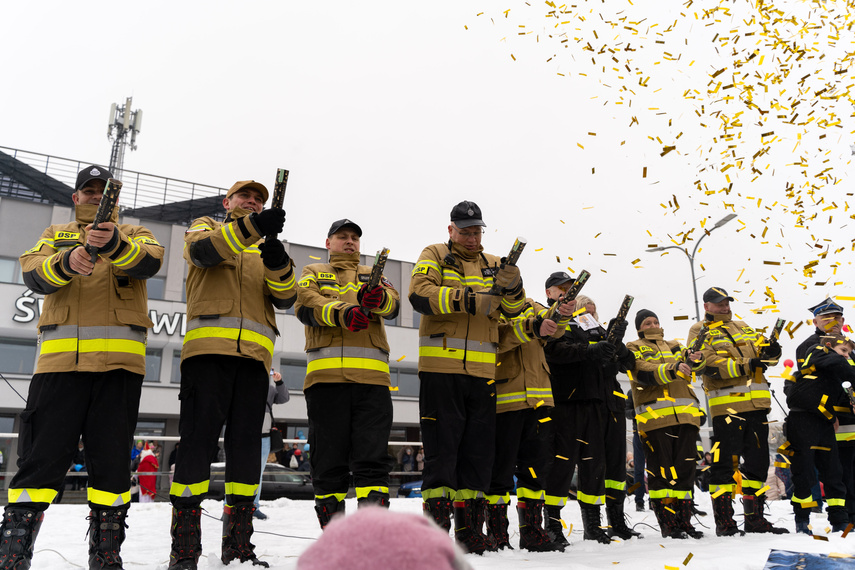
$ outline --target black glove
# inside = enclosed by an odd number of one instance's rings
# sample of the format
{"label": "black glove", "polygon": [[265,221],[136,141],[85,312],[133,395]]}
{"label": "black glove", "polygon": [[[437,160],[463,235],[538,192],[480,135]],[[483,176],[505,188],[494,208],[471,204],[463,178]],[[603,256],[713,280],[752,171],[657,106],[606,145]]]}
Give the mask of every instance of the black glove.
{"label": "black glove", "polygon": [[360,307],[351,307],[345,311],[345,315],[344,317],[346,328],[352,332],[357,332],[367,329],[369,322],[368,317],[362,312]]}
{"label": "black glove", "polygon": [[485,292],[476,293],[470,287],[466,287],[463,291],[462,296],[464,308],[470,315],[477,315],[479,314],[487,316],[494,312],[499,306],[501,302],[501,297],[497,295],[491,295]]}
{"label": "black glove", "polygon": [[767,364],[763,362],[761,358],[753,358],[749,360],[748,366],[750,371],[757,369],[764,371],[768,368]]}
{"label": "black glove", "polygon": [[367,291],[368,285],[367,283],[362,285],[357,295],[358,301],[362,307],[368,310],[378,309],[382,304],[384,299],[385,293],[382,287],[380,286],[375,287],[369,291]]}
{"label": "black glove", "polygon": [[608,330],[614,335],[614,339],[616,343],[622,342],[627,329],[628,323],[625,319],[618,320],[613,318],[608,325]]}
{"label": "black glove", "polygon": [[285,211],[280,208],[273,208],[257,213],[250,214],[253,223],[258,229],[260,234],[264,236],[277,234],[283,231],[285,219]]}
{"label": "black glove", "polygon": [[769,343],[770,344],[762,349],[762,354],[764,357],[768,357],[768,359],[776,359],[780,357],[782,353],[782,348],[776,339],[772,339]]}
{"label": "black glove", "polygon": [[544,338],[540,331],[541,326],[544,320],[542,316],[537,316],[534,321],[532,327],[532,331],[537,338]]}
{"label": "black glove", "polygon": [[281,241],[274,239],[266,240],[259,245],[259,249],[261,253],[261,258],[265,266],[272,269],[283,267],[289,263],[290,259]]}
{"label": "black glove", "polygon": [[629,354],[629,350],[624,343],[620,342],[616,347],[616,355],[618,359],[624,358]]}
{"label": "black glove", "polygon": [[601,341],[588,346],[586,353],[589,359],[594,360],[608,360],[614,357],[616,350],[615,346],[607,341]]}

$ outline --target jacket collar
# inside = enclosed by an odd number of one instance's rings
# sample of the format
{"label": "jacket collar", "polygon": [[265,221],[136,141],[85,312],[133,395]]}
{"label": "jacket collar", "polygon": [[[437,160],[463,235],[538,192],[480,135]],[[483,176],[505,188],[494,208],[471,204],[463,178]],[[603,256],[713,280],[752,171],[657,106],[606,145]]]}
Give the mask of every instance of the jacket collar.
{"label": "jacket collar", "polygon": [[329,263],[337,269],[354,270],[357,268],[360,260],[360,252],[356,252],[351,254],[345,253],[329,253]]}
{"label": "jacket collar", "polygon": [[638,332],[640,338],[651,340],[663,340],[664,336],[664,329],[660,328],[650,328]]}
{"label": "jacket collar", "polygon": [[[98,209],[98,204],[77,204],[75,207],[75,218],[77,223],[84,226],[93,223]],[[109,221],[115,224],[118,224],[118,208],[114,206],[114,208]]]}
{"label": "jacket collar", "polygon": [[732,312],[729,312],[725,314],[715,314],[705,313],[705,320],[707,323],[716,322],[730,322],[732,319]]}
{"label": "jacket collar", "polygon": [[448,245],[452,253],[457,256],[466,261],[476,261],[483,251],[483,246],[479,246],[477,250],[473,251],[468,250],[461,245],[449,239]]}

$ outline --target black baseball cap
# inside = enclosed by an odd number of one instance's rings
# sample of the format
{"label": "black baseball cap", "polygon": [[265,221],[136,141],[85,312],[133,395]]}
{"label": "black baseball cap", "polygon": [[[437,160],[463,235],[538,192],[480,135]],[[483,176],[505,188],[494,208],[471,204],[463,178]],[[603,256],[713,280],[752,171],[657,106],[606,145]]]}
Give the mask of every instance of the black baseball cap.
{"label": "black baseball cap", "polygon": [[463,201],[454,206],[451,212],[450,219],[458,228],[464,228],[472,226],[486,226],[482,219],[482,215],[481,210],[478,205],[470,201]]}
{"label": "black baseball cap", "polygon": [[90,165],[80,171],[77,176],[75,188],[75,191],[79,190],[89,182],[89,181],[97,179],[105,181],[105,184],[113,176],[111,172],[105,168],[95,165]]}
{"label": "black baseball cap", "polygon": [[575,280],[568,273],[561,271],[550,274],[545,283],[545,288],[548,289],[553,286],[561,285],[567,283],[571,283]]}
{"label": "black baseball cap", "polygon": [[362,231],[360,227],[354,222],[348,219],[342,219],[334,222],[331,226],[328,233],[328,237],[330,237],[341,229],[345,227],[349,227],[355,231],[360,238],[362,235]]}
{"label": "black baseball cap", "polygon": [[726,290],[722,288],[716,287],[710,287],[703,295],[703,301],[706,302],[719,303],[725,300],[734,301],[734,298],[729,296]]}

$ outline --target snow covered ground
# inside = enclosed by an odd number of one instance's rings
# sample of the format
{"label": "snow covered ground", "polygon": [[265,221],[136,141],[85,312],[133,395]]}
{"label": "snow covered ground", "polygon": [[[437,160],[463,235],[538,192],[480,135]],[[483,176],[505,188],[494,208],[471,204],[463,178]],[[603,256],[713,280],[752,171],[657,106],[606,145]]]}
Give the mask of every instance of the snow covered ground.
{"label": "snow covered ground", "polygon": [[[571,546],[565,553],[531,553],[519,550],[488,553],[484,556],[466,555],[475,569],[507,570],[562,568],[566,567],[600,569],[619,567],[638,569],[686,568],[690,570],[713,569],[762,569],[771,549],[855,555],[855,531],[845,539],[838,533],[823,541],[803,535],[748,535],[744,537],[715,538],[709,495],[698,496],[698,505],[710,514],[699,521],[710,529],[695,525],[708,535],[700,540],[682,540],[662,539],[652,512],[635,513],[633,503],[627,502],[632,525],[644,535],[643,539],[605,545],[582,540],[579,508],[574,502],[564,508],[562,513],[568,525],[572,524]],[[264,521],[256,521],[254,540],[257,554],[275,569],[295,569],[300,555],[320,534],[312,502],[280,499],[272,502],[262,501],[262,510],[270,517]],[[36,546],[33,568],[37,570],[78,569],[87,565],[87,546],[85,540],[88,506],[59,504],[48,509]],[[166,568],[170,546],[169,529],[171,510],[167,503],[133,504],[128,520],[130,526],[123,550],[125,569],[162,570]],[[203,556],[199,568],[221,568],[219,539],[221,502],[207,501],[202,505],[213,518],[203,515]],[[772,502],[770,521],[794,531],[791,509],[787,501]],[[421,513],[421,499],[393,499],[391,508],[395,511]],[[828,523],[823,513],[812,517],[814,532],[824,536]],[[355,512],[355,499],[348,499],[348,512]],[[516,513],[510,512],[512,532],[516,525]],[[233,562],[228,568],[251,567]],[[512,533],[512,544],[517,545],[518,537]],[[737,513],[741,512],[741,505],[736,504]]]}

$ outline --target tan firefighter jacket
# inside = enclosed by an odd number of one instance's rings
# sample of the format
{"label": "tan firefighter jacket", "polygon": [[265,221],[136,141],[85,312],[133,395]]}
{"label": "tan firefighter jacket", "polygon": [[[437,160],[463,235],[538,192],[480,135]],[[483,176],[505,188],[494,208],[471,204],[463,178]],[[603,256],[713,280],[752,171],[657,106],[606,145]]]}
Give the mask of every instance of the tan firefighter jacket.
{"label": "tan firefighter jacket", "polygon": [[[502,318],[499,325],[500,337],[498,360],[496,372],[497,413],[545,406],[554,407],[548,366],[543,351],[544,341],[535,334],[535,329],[549,310],[532,299],[526,299],[523,312],[511,319]],[[560,337],[565,331],[566,324],[558,327],[555,338]]]}
{"label": "tan firefighter jacket", "polygon": [[[689,331],[688,344],[692,344],[702,327],[708,327],[708,335],[701,349],[706,362],[706,367],[703,374],[703,384],[709,399],[711,417],[761,410],[769,411],[771,404],[771,397],[767,381],[761,370],[752,370],[749,365],[749,361],[760,356],[760,351],[766,342],[762,335],[742,321],[734,321],[730,313],[725,315],[715,315],[707,314],[703,323],[695,323]],[[776,358],[764,360],[770,364],[778,363]]]}
{"label": "tan firefighter jacket", "polygon": [[[685,359],[686,351],[677,341],[664,341],[662,328],[650,328],[639,332],[639,339],[626,344],[635,357],[634,369],[630,373],[632,395],[639,431],[644,432],[679,424],[691,424],[699,427],[702,413],[698,399],[691,384],[692,377],[685,378],[678,374],[677,366]],[[706,363],[702,360],[698,362],[687,362],[695,373],[704,369]]]}
{"label": "tan firefighter jacket", "polygon": [[478,251],[473,253],[453,242],[428,246],[423,250],[413,271],[409,291],[409,299],[415,310],[423,315],[419,327],[419,371],[464,374],[484,378],[494,378],[499,337],[498,322],[500,314],[510,317],[518,315],[522,310],[525,297],[524,289],[514,296],[506,295],[502,297],[500,308],[489,315],[469,315],[462,299],[463,290],[468,286],[474,291],[488,292],[494,283],[494,275],[500,263],[499,257]]}
{"label": "tan firefighter jacket", "polygon": [[388,280],[381,278],[381,284],[385,293],[384,300],[379,308],[372,310],[367,330],[352,332],[345,326],[345,311],[358,305],[358,292],[362,285],[368,282],[372,270],[371,266],[358,265],[360,254],[330,253],[330,263],[310,264],[304,268],[298,284],[296,311],[298,318],[305,324],[307,363],[307,372],[304,384],[304,390],[317,383],[332,383],[351,382],[390,386],[389,349],[383,319],[393,320],[398,314],[400,302],[399,295]]}
{"label": "tan firefighter jacket", "polygon": [[185,234],[184,256],[189,266],[186,285],[187,301],[187,328],[182,351],[182,360],[201,354],[214,354],[240,356],[261,361],[268,371],[271,367],[275,338],[279,334],[276,324],[274,307],[283,310],[289,308],[296,298],[296,282],[292,260],[281,268],[271,269],[264,266],[258,246],[263,237],[245,210],[234,209],[223,223],[206,216],[195,220]]}
{"label": "tan firefighter jacket", "polygon": [[[87,233],[84,228],[94,220],[98,205],[86,204],[75,207],[76,221],[67,223],[51,225],[42,234],[36,245],[19,257],[25,282],[34,292],[45,294],[45,300],[38,324],[39,332],[39,356],[35,373],[68,372],[104,372],[121,368],[144,376],[147,329],[153,325],[147,313],[146,280],[156,274],[161,266],[164,250],[147,228],[129,224],[117,224],[113,240],[99,252],[100,259],[90,276],[80,275],[72,271],[68,260],[72,250],[85,244]],[[118,213],[114,210],[112,221],[117,223]]]}

